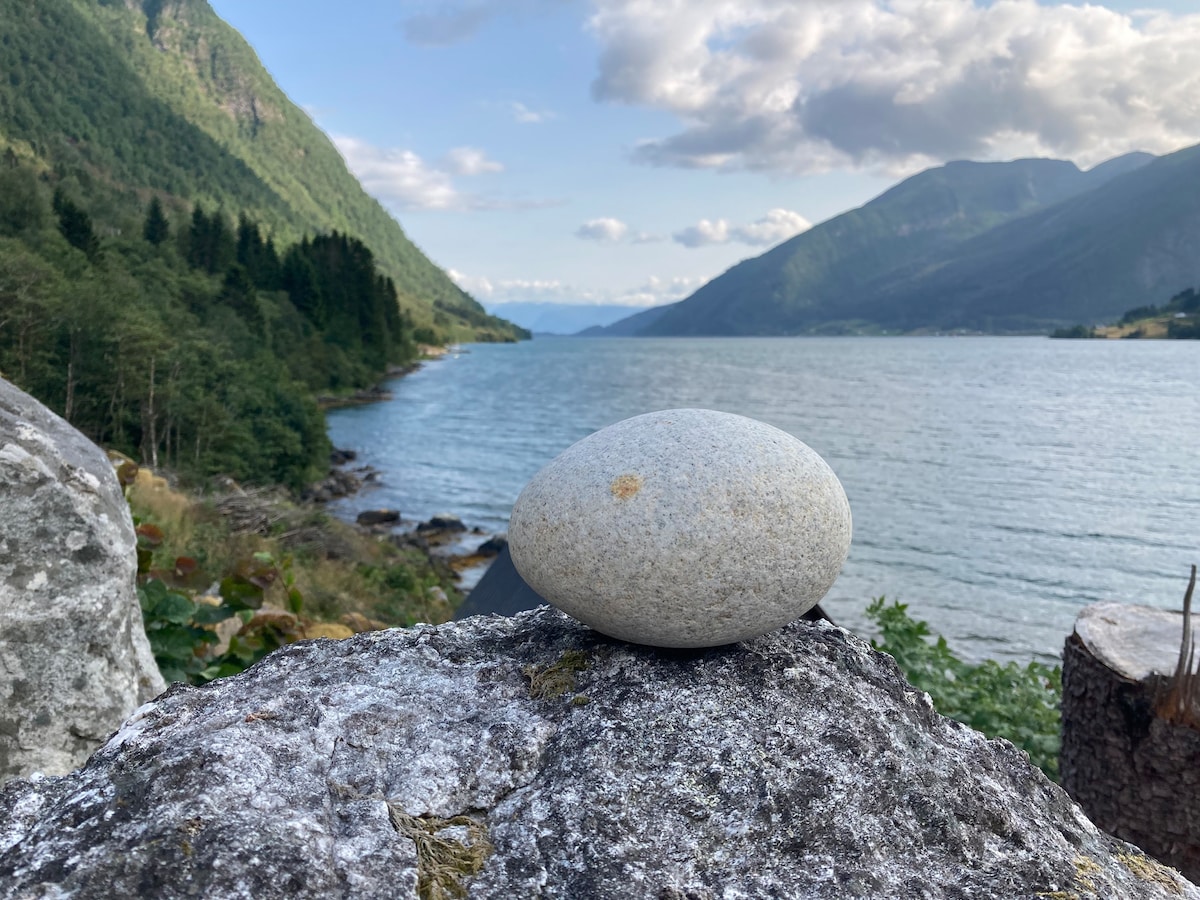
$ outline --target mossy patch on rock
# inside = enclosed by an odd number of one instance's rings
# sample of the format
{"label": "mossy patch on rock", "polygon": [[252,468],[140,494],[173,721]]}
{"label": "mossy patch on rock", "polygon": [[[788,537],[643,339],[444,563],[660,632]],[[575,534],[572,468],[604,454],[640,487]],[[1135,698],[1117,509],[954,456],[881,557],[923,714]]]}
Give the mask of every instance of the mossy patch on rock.
{"label": "mossy patch on rock", "polygon": [[[421,900],[447,900],[467,897],[464,880],[480,872],[493,849],[487,838],[486,826],[467,816],[458,816],[446,819],[428,816],[414,817],[388,802],[389,819],[398,833],[414,841],[418,863],[418,894]],[[453,835],[453,831],[465,831],[465,843]]]}
{"label": "mossy patch on rock", "polygon": [[557,661],[547,666],[542,667],[531,665],[523,667],[522,672],[529,680],[529,694],[532,699],[554,699],[576,689],[576,673],[587,669],[588,665],[587,652],[568,649],[562,653]]}

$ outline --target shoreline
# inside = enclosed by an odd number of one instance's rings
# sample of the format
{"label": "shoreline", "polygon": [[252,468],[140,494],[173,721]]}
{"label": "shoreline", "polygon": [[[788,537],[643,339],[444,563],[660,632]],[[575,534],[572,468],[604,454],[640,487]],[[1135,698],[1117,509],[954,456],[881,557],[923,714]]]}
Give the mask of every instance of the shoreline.
{"label": "shoreline", "polygon": [[371,387],[359,389],[348,395],[318,394],[315,400],[322,411],[388,401],[393,398],[392,392],[384,386],[389,382],[404,377],[421,369],[425,363],[439,360],[451,353],[465,352],[456,344],[444,346],[426,345],[418,345],[418,357],[411,362],[399,365],[389,365],[382,379]]}
{"label": "shoreline", "polygon": [[[399,510],[387,509],[362,509],[352,519],[327,510],[330,515],[364,532],[417,548],[431,559],[444,563],[450,571],[460,593],[466,597],[499,553],[496,545],[506,543],[505,532],[488,532],[477,526],[468,526],[454,513],[436,515],[429,521],[402,521]],[[301,495],[301,502],[319,509],[361,494],[379,479],[382,473],[370,465],[354,466],[361,448],[349,449],[334,446],[331,451],[329,468],[326,476],[307,486]],[[389,401],[395,396],[385,385],[419,370],[428,362],[440,360],[452,353],[466,352],[456,344],[443,347],[420,345],[420,358],[408,364],[390,367],[382,380],[377,384],[344,397],[318,397],[318,404],[323,411]],[[444,528],[435,523],[447,517],[459,525]],[[470,544],[464,543],[468,538],[478,539]],[[449,552],[437,552],[439,548],[448,548]]]}

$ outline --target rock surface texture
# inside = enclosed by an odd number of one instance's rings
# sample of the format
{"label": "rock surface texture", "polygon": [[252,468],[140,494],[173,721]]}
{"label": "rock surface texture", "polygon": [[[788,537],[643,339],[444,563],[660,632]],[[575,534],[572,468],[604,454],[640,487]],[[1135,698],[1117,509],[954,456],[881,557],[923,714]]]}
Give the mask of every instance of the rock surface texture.
{"label": "rock surface texture", "polygon": [[0,380],[0,780],[34,772],[60,775],[83,763],[138,705],[165,689],[147,642],[135,588],[136,562],[135,538],[127,504],[107,456],[70,425],[6,381]]}
{"label": "rock surface texture", "polygon": [[851,545],[851,512],[842,486],[828,465],[811,448],[785,432],[749,418],[710,410],[678,409],[639,416],[616,423],[574,444],[535,475],[514,504],[508,533],[513,561],[524,580],[550,603],[606,634],[638,643],[677,648],[714,646],[760,635],[796,619],[819,602],[838,576]]}
{"label": "rock surface texture", "polygon": [[892,661],[833,625],[797,623],[744,644],[699,651],[663,651],[610,640],[546,606],[511,618],[491,617],[286,646],[243,674],[198,689],[178,686],[140,710],[82,769],[62,778],[12,782],[0,792],[0,897],[435,898],[586,898],[590,900],[789,898],[1200,898],[1197,888],[1098,829],[1018,751],[943,718],[905,682]]}

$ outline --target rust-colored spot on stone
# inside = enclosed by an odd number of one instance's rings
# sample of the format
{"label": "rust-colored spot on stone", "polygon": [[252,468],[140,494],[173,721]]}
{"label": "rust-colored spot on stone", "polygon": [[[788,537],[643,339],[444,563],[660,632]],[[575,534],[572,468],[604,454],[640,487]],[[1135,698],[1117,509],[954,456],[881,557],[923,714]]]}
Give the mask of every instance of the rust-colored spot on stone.
{"label": "rust-colored spot on stone", "polygon": [[633,474],[624,474],[617,477],[612,483],[610,489],[613,496],[620,500],[628,500],[637,494],[641,489],[643,481],[639,475]]}

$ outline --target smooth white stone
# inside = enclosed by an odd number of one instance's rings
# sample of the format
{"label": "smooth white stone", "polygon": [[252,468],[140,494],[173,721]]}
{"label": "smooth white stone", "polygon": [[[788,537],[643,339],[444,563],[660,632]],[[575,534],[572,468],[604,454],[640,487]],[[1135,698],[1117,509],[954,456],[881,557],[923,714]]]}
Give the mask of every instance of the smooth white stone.
{"label": "smooth white stone", "polygon": [[852,528],[850,508],[839,480],[820,456],[800,440],[770,425],[734,414],[698,409],[677,409],[642,415],[609,426],[574,444],[535,475],[514,504],[508,536],[512,559],[520,575],[547,601],[602,633],[633,642],[666,647],[713,646],[751,638],[791,622],[815,605],[834,583],[849,551]]}

